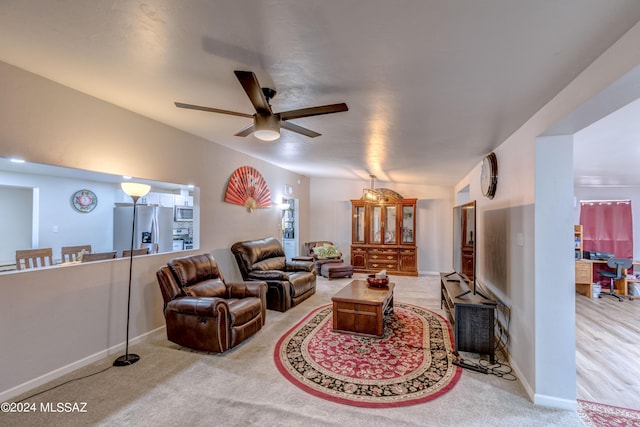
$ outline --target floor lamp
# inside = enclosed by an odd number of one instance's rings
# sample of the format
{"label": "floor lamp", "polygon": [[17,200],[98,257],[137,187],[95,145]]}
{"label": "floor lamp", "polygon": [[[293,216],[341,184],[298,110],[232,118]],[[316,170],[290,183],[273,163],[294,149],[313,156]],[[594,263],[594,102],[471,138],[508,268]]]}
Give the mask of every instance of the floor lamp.
{"label": "floor lamp", "polygon": [[121,183],[122,190],[133,199],[133,213],[130,255],[129,270],[128,293],[127,311],[126,332],[126,346],[125,355],[119,357],[113,362],[113,366],[127,366],[136,362],[141,358],[135,354],[129,354],[128,350],[129,344],[129,329],[130,309],[131,293],[132,271],[132,264],[134,245],[136,210],[136,205],[139,198],[147,194],[150,190],[150,186],[146,184],[127,182]]}

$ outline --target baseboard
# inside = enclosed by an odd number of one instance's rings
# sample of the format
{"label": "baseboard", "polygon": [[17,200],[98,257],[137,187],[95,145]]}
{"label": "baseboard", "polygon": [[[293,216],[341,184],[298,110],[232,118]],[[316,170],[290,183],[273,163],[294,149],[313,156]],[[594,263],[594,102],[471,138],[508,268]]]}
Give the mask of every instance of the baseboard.
{"label": "baseboard", "polygon": [[514,374],[518,379],[518,380],[524,388],[527,395],[532,402],[534,401],[535,395],[534,391],[530,384],[526,379],[518,365],[513,361],[511,357],[509,357],[509,365],[512,369]]}
{"label": "baseboard", "polygon": [[510,365],[518,379],[524,388],[526,393],[535,405],[543,406],[553,408],[573,411],[577,410],[577,400],[565,399],[535,393],[528,381],[526,381],[524,376],[516,363]]}
{"label": "baseboard", "polygon": [[[4,391],[0,392],[0,402],[5,402],[12,398],[20,395],[55,379],[72,372],[78,369],[91,364],[111,355],[125,351],[126,342],[123,342],[98,352],[66,365],[21,384]],[[152,335],[165,329],[165,325],[155,329],[129,340],[130,346],[143,341]]]}
{"label": "baseboard", "polygon": [[437,271],[419,271],[418,274],[420,276],[439,276],[441,272]]}
{"label": "baseboard", "polygon": [[543,395],[536,394],[534,397],[534,404],[537,405],[553,408],[568,410],[577,411],[577,402],[574,398],[573,400],[567,399],[560,399],[560,398]]}

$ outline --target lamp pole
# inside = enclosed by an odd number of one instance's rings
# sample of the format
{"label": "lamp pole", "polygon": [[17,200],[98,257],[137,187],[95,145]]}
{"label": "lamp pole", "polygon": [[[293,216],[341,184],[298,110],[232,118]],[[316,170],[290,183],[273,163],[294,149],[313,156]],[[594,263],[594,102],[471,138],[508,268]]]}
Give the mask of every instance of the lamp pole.
{"label": "lamp pole", "polygon": [[125,355],[119,357],[113,362],[113,366],[127,366],[137,362],[140,358],[140,356],[136,354],[129,354],[128,348],[129,346],[129,334],[130,312],[132,273],[132,266],[135,231],[136,209],[137,200],[149,192],[150,186],[145,184],[127,183],[122,183],[121,186],[124,192],[130,196],[133,200],[133,212],[129,267],[128,294],[127,309],[126,332],[126,338]]}

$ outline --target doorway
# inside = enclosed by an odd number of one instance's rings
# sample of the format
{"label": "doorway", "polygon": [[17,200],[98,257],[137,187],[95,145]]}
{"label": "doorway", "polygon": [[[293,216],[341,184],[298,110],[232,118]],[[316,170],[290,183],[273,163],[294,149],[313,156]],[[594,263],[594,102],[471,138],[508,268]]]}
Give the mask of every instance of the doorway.
{"label": "doorway", "polygon": [[32,247],[33,243],[33,231],[34,189],[30,188],[5,186],[0,186],[0,199],[3,207],[0,211],[0,232],[2,236],[0,240],[0,269],[6,266],[15,264],[15,251],[21,249],[27,249]]}

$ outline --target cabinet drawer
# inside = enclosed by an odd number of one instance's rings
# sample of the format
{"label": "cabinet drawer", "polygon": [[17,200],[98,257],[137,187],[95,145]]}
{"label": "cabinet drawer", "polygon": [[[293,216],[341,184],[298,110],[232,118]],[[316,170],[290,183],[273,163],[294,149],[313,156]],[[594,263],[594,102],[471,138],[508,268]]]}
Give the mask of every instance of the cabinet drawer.
{"label": "cabinet drawer", "polygon": [[392,270],[396,270],[398,269],[398,265],[397,261],[392,261],[382,260],[377,262],[375,261],[369,260],[368,267],[370,269],[376,270],[383,269]]}
{"label": "cabinet drawer", "polygon": [[592,264],[588,262],[580,261],[575,262],[575,282],[578,283],[590,284],[593,282],[592,269]]}
{"label": "cabinet drawer", "polygon": [[398,253],[398,249],[392,248],[383,248],[377,247],[379,248],[374,248],[368,250],[370,251],[368,252],[382,255],[391,254],[396,254]]}
{"label": "cabinet drawer", "polygon": [[398,257],[397,253],[391,252],[384,253],[382,252],[370,252],[369,256],[369,260],[371,261],[382,262],[397,262],[398,258]]}

